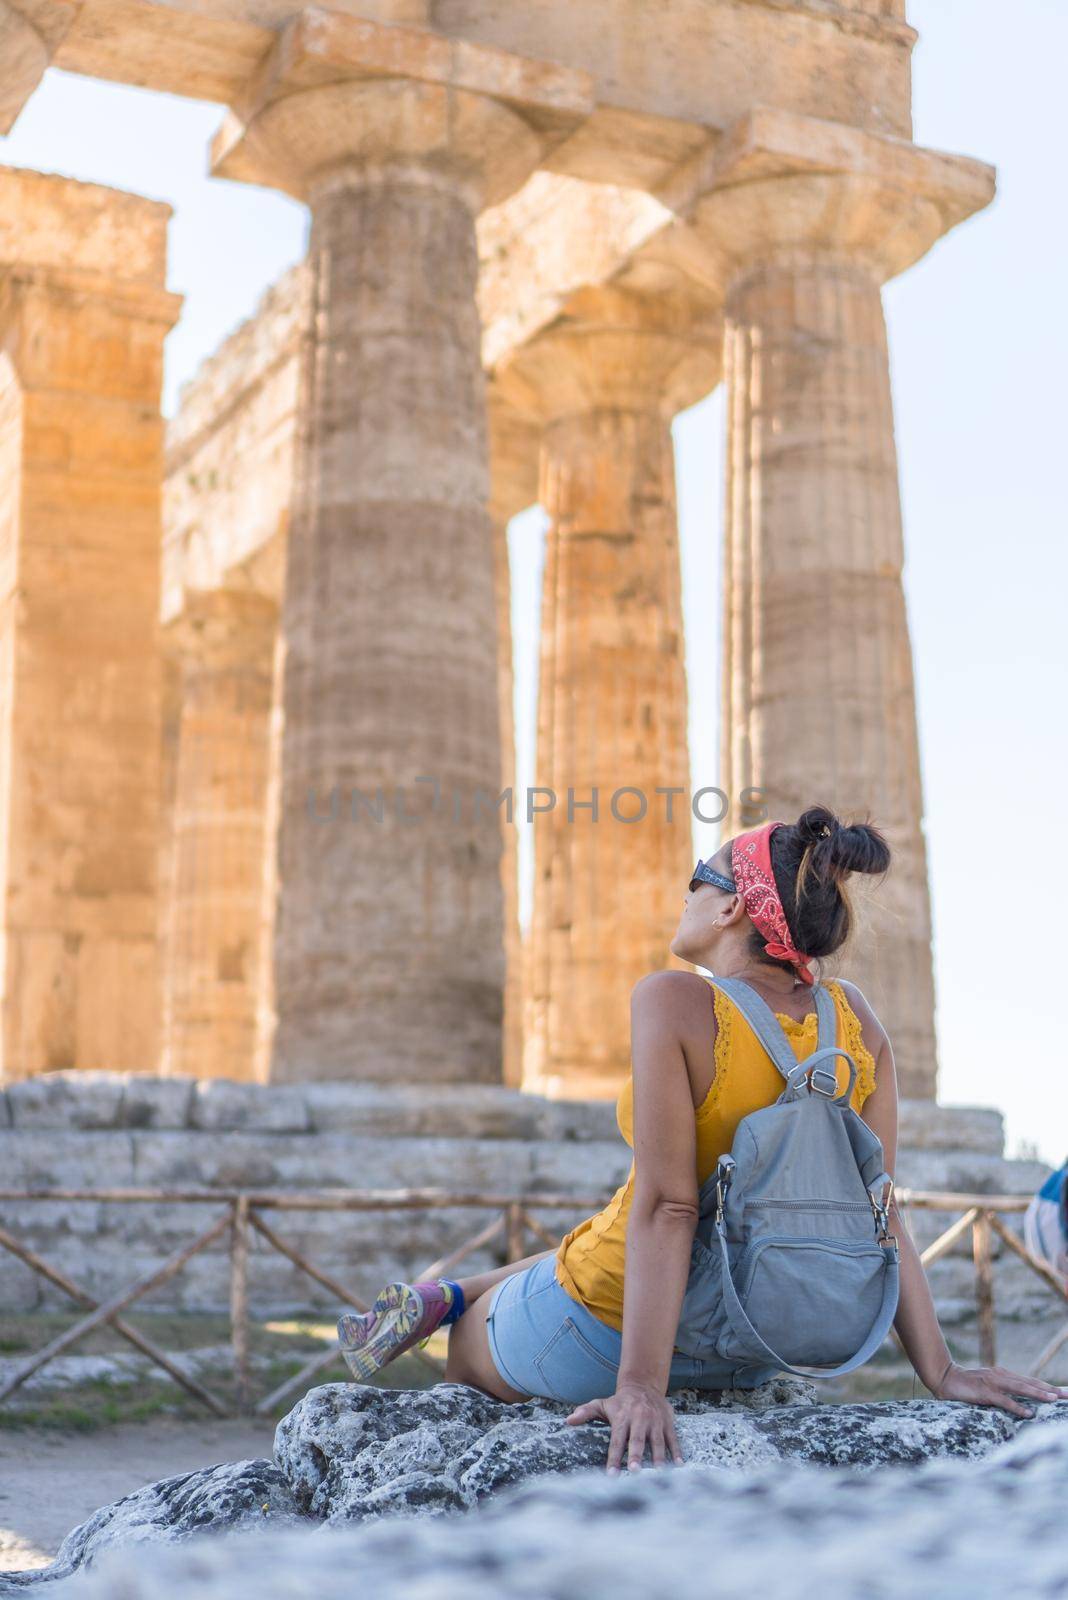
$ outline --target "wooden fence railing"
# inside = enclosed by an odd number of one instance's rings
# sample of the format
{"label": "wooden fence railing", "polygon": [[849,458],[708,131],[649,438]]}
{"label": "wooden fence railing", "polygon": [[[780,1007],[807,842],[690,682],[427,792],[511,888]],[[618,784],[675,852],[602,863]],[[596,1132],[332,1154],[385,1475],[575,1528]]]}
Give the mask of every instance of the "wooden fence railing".
{"label": "wooden fence railing", "polygon": [[[997,1235],[1009,1249],[1022,1259],[1061,1299],[1068,1302],[1068,1284],[1045,1261],[1031,1254],[1022,1241],[1006,1226],[999,1214],[1021,1214],[1028,1208],[1030,1195],[982,1195],[898,1190],[897,1196],[903,1215],[911,1208],[962,1212],[952,1224],[919,1254],[924,1267],[949,1251],[971,1228],[979,1341],[980,1364],[991,1367],[996,1361],[996,1324],[993,1277],[993,1235]],[[1068,1340],[1068,1319],[1065,1325],[1038,1355],[1029,1375],[1037,1376]]]}
{"label": "wooden fence railing", "polygon": [[[431,1190],[334,1190],[310,1192],[132,1189],[102,1190],[0,1190],[0,1204],[42,1201],[223,1206],[209,1226],[134,1284],[102,1303],[1,1226],[0,1245],[68,1296],[88,1314],[24,1361],[0,1389],[2,1403],[35,1373],[104,1323],[113,1329],[216,1415],[229,1416],[233,1409],[121,1316],[130,1306],[180,1273],[197,1254],[229,1233],[230,1322],[236,1409],[241,1414],[268,1415],[338,1358],[337,1342],[310,1359],[295,1375],[253,1404],[249,1336],[249,1272],[252,1232],[337,1299],[338,1305],[367,1311],[368,1303],[286,1240],[264,1219],[263,1212],[416,1210],[443,1207],[493,1209],[501,1214],[416,1275],[420,1279],[441,1276],[482,1246],[502,1238],[505,1262],[524,1258],[528,1234],[550,1249],[560,1240],[531,1213],[535,1210],[564,1210],[578,1215],[598,1209],[610,1196],[542,1194],[509,1195]],[[956,1211],[962,1214],[919,1256],[925,1266],[950,1250],[971,1228],[981,1362],[993,1366],[996,1353],[992,1242],[994,1233],[1066,1302],[1068,1287],[1047,1264],[1032,1255],[998,1215],[1023,1212],[1030,1196],[960,1194],[897,1190],[897,1201],[906,1223],[909,1208]],[[1068,1340],[1068,1322],[1036,1359],[1031,1375],[1039,1373]],[[444,1368],[418,1348],[413,1354],[441,1378]]]}
{"label": "wooden fence railing", "polygon": [[[122,1317],[121,1312],[180,1273],[197,1254],[229,1232],[230,1322],[237,1412],[267,1414],[337,1359],[338,1343],[317,1354],[283,1384],[252,1406],[249,1337],[249,1245],[253,1231],[336,1299],[340,1307],[368,1310],[367,1302],[281,1236],[260,1214],[265,1211],[392,1211],[447,1207],[497,1209],[501,1214],[418,1274],[419,1280],[442,1275],[483,1245],[503,1236],[505,1261],[523,1259],[528,1233],[548,1248],[560,1242],[530,1211],[562,1209],[577,1213],[599,1209],[610,1196],[535,1194],[522,1196],[434,1190],[334,1190],[307,1192],[120,1188],[85,1190],[0,1190],[0,1204],[42,1201],[223,1206],[213,1222],[151,1272],[103,1304],[1,1226],[0,1245],[69,1297],[88,1314],[20,1365],[0,1389],[0,1403],[10,1397],[29,1377],[105,1323],[161,1368],[185,1390],[219,1416],[231,1415],[231,1408]],[[411,1352],[440,1378],[442,1365],[419,1349]]]}

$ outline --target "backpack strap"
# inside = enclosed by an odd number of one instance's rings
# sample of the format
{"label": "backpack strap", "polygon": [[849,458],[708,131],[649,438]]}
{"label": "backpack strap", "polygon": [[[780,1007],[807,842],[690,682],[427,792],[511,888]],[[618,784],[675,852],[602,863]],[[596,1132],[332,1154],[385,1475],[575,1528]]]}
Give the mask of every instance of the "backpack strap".
{"label": "backpack strap", "polygon": [[[740,978],[711,978],[714,985],[726,993],[744,1015],[781,1074],[789,1083],[799,1064],[798,1059],[782,1027],[771,1008],[755,990]],[[814,997],[817,1016],[817,1049],[834,1047],[837,1028],[836,1010],[832,996],[822,983],[814,985]]]}
{"label": "backpack strap", "polygon": [[817,1049],[831,1048],[836,1044],[837,1030],[837,1012],[833,997],[827,987],[821,982],[814,987],[814,998],[817,1015]]}
{"label": "backpack strap", "polygon": [[807,1368],[794,1366],[785,1361],[762,1339],[741,1304],[732,1278],[724,1219],[720,1217],[715,1222],[722,1258],[722,1283],[723,1303],[727,1318],[735,1334],[766,1360],[780,1370],[802,1377],[830,1378],[845,1375],[866,1362],[878,1351],[890,1329],[897,1311],[899,1296],[899,1264],[897,1247],[886,1250],[882,1299],[868,1335],[856,1353],[846,1361],[833,1368]]}

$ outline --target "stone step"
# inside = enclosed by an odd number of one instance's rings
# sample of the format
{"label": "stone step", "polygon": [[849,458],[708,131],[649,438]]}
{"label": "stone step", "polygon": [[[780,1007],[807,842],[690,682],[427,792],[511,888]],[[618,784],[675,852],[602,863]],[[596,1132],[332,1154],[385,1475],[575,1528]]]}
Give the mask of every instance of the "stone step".
{"label": "stone step", "polygon": [[946,1105],[926,1100],[900,1099],[898,1109],[899,1131],[899,1150],[940,1150],[959,1154],[968,1151],[997,1156],[1004,1154],[1004,1119],[1001,1112],[991,1107]]}
{"label": "stone step", "polygon": [[[203,1080],[101,1071],[55,1071],[14,1083],[0,1092],[0,1126],[25,1130],[198,1129],[208,1132],[253,1131],[272,1133],[353,1133],[371,1137],[488,1138],[563,1141],[618,1140],[614,1100],[551,1100],[500,1085],[332,1083],[272,1085],[217,1079]],[[901,1148],[1001,1155],[1003,1149],[1002,1113],[988,1107],[940,1105],[930,1101],[903,1099],[899,1103],[899,1141]]]}

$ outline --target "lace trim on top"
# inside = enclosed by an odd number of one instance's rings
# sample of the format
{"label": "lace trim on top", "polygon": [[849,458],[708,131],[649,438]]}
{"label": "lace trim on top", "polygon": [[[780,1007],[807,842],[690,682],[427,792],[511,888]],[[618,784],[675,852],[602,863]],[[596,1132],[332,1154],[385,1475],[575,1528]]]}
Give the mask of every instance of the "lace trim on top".
{"label": "lace trim on top", "polygon": [[844,1047],[852,1057],[857,1067],[855,1091],[860,1099],[865,1099],[875,1090],[875,1059],[863,1041],[861,1020],[851,1008],[843,991],[836,981],[827,985],[835,999],[844,1032]]}
{"label": "lace trim on top", "polygon": [[714,1009],[717,1027],[714,1049],[714,1078],[707,1095],[694,1114],[700,1119],[707,1115],[718,1105],[726,1078],[727,1066],[730,1055],[735,1008],[719,989],[710,984],[712,989]]}
{"label": "lace trim on top", "polygon": [[[875,1062],[871,1053],[863,1042],[861,1021],[852,1010],[839,983],[833,980],[825,984],[834,999],[841,1026],[842,1047],[851,1055],[857,1066],[855,1092],[863,1102],[875,1089]],[[711,984],[717,1029],[714,1051],[715,1074],[710,1090],[696,1112],[698,1119],[706,1116],[718,1105],[726,1079],[733,1034],[733,1025],[736,1009],[723,992]],[[788,1036],[812,1034],[814,1049],[817,1019],[814,1011],[802,1020],[775,1013]]]}

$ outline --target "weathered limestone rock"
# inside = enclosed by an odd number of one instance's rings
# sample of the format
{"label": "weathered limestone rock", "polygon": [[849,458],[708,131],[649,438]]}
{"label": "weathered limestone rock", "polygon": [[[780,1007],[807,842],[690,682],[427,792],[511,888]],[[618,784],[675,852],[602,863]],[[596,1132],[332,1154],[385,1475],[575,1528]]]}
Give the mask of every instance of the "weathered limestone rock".
{"label": "weathered limestone rock", "polygon": [[[0,1131],[0,1145],[5,1184],[15,1188],[42,1191],[75,1187],[90,1190],[101,1187],[102,1174],[114,1186],[129,1186],[133,1180],[133,1135],[125,1130],[107,1130],[13,1129]],[[42,1208],[40,1220],[45,1221],[48,1210]],[[52,1203],[45,1200],[43,1208]]]}
{"label": "weathered limestone rock", "polygon": [[653,297],[608,287],[574,296],[568,314],[501,365],[495,380],[509,400],[542,422],[541,501],[549,516],[543,589],[536,784],[544,790],[535,819],[535,891],[530,947],[523,1085],[535,1093],[582,1098],[617,1095],[630,1063],[630,992],[641,975],[667,965],[683,966],[667,950],[693,863],[681,588],[670,425],[673,412],[714,388],[719,369],[720,328],[710,305],[678,285]]}
{"label": "weathered limestone rock", "polygon": [[[565,1423],[572,1406],[538,1398],[507,1407],[464,1385],[441,1383],[426,1391],[401,1391],[351,1384],[322,1386],[309,1392],[277,1428],[274,1455],[303,1513],[330,1521],[359,1520],[392,1509],[444,1510],[473,1505],[501,1488],[534,1475],[605,1464],[608,1427]],[[673,1394],[680,1444],[687,1462],[748,1467],[787,1458],[874,1470],[896,1462],[916,1465],[934,1456],[980,1456],[1015,1433],[1020,1422],[1004,1411],[936,1401],[827,1405],[815,1403],[819,1386],[783,1375],[746,1396],[684,1390]],[[1068,1415],[1068,1400],[1040,1410]]]}
{"label": "weathered limestone rock", "polygon": [[126,1084],[123,1075],[115,1072],[92,1071],[74,1072],[59,1071],[40,1074],[11,1084],[5,1094],[12,1124],[22,1130],[35,1130],[45,1128],[70,1129],[107,1129],[124,1125],[122,1110]]}
{"label": "weathered limestone rock", "polygon": [[749,786],[762,790],[770,816],[794,817],[805,804],[822,799],[841,812],[872,816],[887,833],[895,856],[891,873],[864,904],[864,880],[855,880],[863,917],[848,965],[889,1030],[904,1095],[934,1098],[936,1074],[929,901],[910,643],[901,577],[903,548],[886,340],[879,284],[911,263],[947,230],[993,198],[991,169],[807,118],[760,111],[740,120],[710,161],[689,221],[725,298],[729,436],[724,588],[724,652],[721,781],[733,804],[722,837],[739,830],[738,799]]}
{"label": "weathered limestone rock", "polygon": [[158,625],[161,425],[158,411],[163,341],[181,301],[164,290],[167,207],[129,194],[18,169],[0,168],[0,545],[6,553],[0,581],[0,923],[3,955],[0,1075],[9,1080],[60,1067],[154,1070],[158,1047],[156,857],[159,814],[160,673]]}
{"label": "weathered limestone rock", "polygon": [[124,1078],[120,1116],[121,1126],[140,1129],[181,1128],[190,1124],[196,1084],[193,1076],[161,1078],[149,1075],[127,1074]]}
{"label": "weathered limestone rock", "polygon": [[497,686],[497,629],[488,494],[488,451],[477,310],[475,216],[519,186],[553,143],[590,110],[585,77],[485,50],[459,53],[433,36],[312,10],[287,26],[215,145],[216,172],[278,186],[310,202],[314,341],[309,352],[282,620],[285,662],[274,983],[277,1017],[271,1077],[501,1080],[503,959],[500,829],[494,809],[502,777]]}
{"label": "weathered limestone rock", "polygon": [[6,1251],[0,1257],[0,1303],[9,1314],[27,1313],[37,1309],[41,1299],[41,1280],[29,1267]]}
{"label": "weathered limestone rock", "polygon": [[164,1550],[118,1552],[85,1582],[85,1600],[183,1600],[194,1587],[199,1600],[242,1600],[252,1586],[261,1600],[290,1600],[296,1581],[316,1595],[358,1582],[380,1600],[403,1600],[415,1593],[461,1593],[473,1600],[522,1600],[551,1594],[555,1600],[644,1600],[663,1593],[677,1600],[725,1600],[753,1591],[785,1600],[807,1600],[816,1591],[842,1600],[872,1600],[916,1591],[930,1600],[1001,1594],[1043,1600],[1068,1586],[1068,1554],[1063,1537],[1063,1507],[1068,1478],[1068,1426],[1063,1423],[1026,1428],[979,1460],[942,1460],[869,1472],[773,1460],[744,1472],[722,1465],[685,1465],[610,1478],[600,1469],[538,1479],[505,1491],[495,1501],[461,1517],[391,1518],[342,1532],[248,1536]]}
{"label": "weathered limestone rock", "polygon": [[[795,1564],[783,1540],[806,1539],[805,1577],[811,1585],[814,1552],[834,1551],[835,1594],[891,1594],[895,1569],[873,1555],[873,1541],[888,1529],[894,1540],[881,1554],[906,1548],[912,1559],[941,1552],[954,1579],[989,1519],[1003,1544],[1009,1526],[1029,1540],[1020,1573],[1040,1568],[1048,1595],[1053,1572],[1068,1573],[1059,1533],[1068,1468],[1068,1401],[1041,1407],[1032,1422],[995,1409],[933,1402],[846,1406],[808,1404],[806,1383],[784,1378],[746,1395],[747,1404],[724,1403],[691,1390],[672,1395],[684,1466],[645,1467],[614,1482],[604,1471],[609,1431],[604,1424],[568,1425],[569,1406],[539,1401],[507,1407],[464,1385],[441,1384],[423,1393],[336,1384],[311,1391],[276,1430],[275,1463],[247,1462],[163,1481],[102,1510],[68,1537],[53,1568],[16,1577],[13,1589],[71,1574],[121,1543],[186,1541],[196,1531],[233,1532],[255,1521],[304,1519],[319,1538],[272,1545],[269,1529],[256,1534],[266,1584],[286,1565],[306,1566],[332,1548],[374,1593],[410,1593],[420,1555],[440,1592],[467,1564],[473,1538],[482,1540],[478,1576],[492,1575],[496,1587],[475,1593],[593,1595],[661,1593],[632,1562],[653,1547],[669,1593],[706,1595],[711,1577],[738,1579],[732,1562],[768,1560],[777,1582],[760,1586],[779,1595]],[[115,1552],[84,1585],[86,1596],[120,1592],[135,1599],[174,1592],[154,1579],[167,1565]],[[248,1541],[194,1544],[199,1579],[221,1558],[220,1580],[229,1570],[226,1551],[243,1551],[245,1583],[256,1555]],[[393,1557],[381,1576],[407,1575],[407,1590],[380,1589],[375,1549]],[[357,1542],[337,1543],[336,1527],[354,1521],[369,1524]],[[612,1564],[636,1526],[630,1567]],[[684,1573],[700,1572],[701,1590],[680,1585]],[[552,1564],[561,1550],[567,1553],[565,1584]],[[662,1566],[670,1542],[679,1570]],[[582,1550],[596,1551],[596,1564],[582,1560]],[[714,1529],[716,1546],[701,1543]],[[638,1575],[646,1587],[626,1587]]]}
{"label": "weathered limestone rock", "polygon": [[0,1578],[0,1594],[67,1577],[81,1567],[92,1567],[103,1553],[114,1548],[183,1541],[205,1531],[256,1529],[300,1524],[302,1519],[283,1473],[269,1460],[251,1460],[220,1465],[153,1483],[100,1510],[66,1537],[51,1567]]}
{"label": "weathered limestone rock", "polygon": [[85,1130],[112,1128],[190,1127],[195,1079],[164,1079],[154,1075],[111,1072],[54,1071],[10,1084],[3,1097],[9,1115],[0,1125],[15,1127],[21,1132],[46,1129]]}

